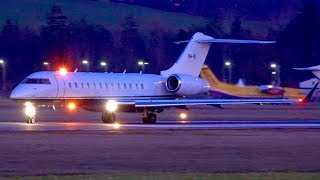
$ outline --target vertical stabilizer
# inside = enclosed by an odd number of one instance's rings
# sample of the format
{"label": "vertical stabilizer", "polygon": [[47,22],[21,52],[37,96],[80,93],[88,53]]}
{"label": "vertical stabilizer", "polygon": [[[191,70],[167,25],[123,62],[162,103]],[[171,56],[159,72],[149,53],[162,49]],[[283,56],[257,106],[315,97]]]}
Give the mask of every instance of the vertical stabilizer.
{"label": "vertical stabilizer", "polygon": [[210,48],[211,43],[247,43],[262,44],[275,43],[275,41],[267,41],[249,40],[227,39],[218,39],[202,34],[204,33],[196,32],[189,41],[181,41],[184,42],[188,42],[187,46],[186,47],[180,56],[172,67],[167,70],[161,71],[161,75],[165,76],[169,76],[173,74],[186,74],[198,77],[203,65],[207,55]]}
{"label": "vertical stabilizer", "polygon": [[210,43],[201,43],[196,41],[199,40],[212,39],[212,37],[204,35],[203,33],[197,32],[199,33],[195,33],[188,43],[184,50],[173,66],[167,70],[161,71],[161,75],[165,76],[169,76],[169,75],[178,73],[181,74],[186,74],[195,76],[199,76],[200,71],[203,65],[207,55],[210,48]]}

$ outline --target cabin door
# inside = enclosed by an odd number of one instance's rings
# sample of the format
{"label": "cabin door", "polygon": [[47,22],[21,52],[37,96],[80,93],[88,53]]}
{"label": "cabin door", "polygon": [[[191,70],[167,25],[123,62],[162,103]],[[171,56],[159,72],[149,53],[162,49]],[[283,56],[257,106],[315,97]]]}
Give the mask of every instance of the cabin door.
{"label": "cabin door", "polygon": [[55,78],[57,82],[57,96],[55,97],[62,98],[65,96],[65,82],[62,76],[58,75],[55,75]]}

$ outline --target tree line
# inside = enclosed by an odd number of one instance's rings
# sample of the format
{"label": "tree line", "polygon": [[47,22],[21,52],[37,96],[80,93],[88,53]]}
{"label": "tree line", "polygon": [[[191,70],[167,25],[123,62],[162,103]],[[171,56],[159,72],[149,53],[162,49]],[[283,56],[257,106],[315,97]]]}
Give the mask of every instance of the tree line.
{"label": "tree line", "polygon": [[[115,32],[109,31],[107,27],[89,22],[84,19],[72,21],[65,16],[62,9],[58,6],[53,6],[45,18],[45,24],[38,29],[20,26],[18,21],[8,19],[3,23],[0,34],[0,58],[6,60],[7,85],[11,88],[29,74],[33,72],[45,69],[42,62],[49,61],[52,71],[63,65],[67,67],[72,71],[77,68],[81,71],[85,70],[81,63],[82,59],[88,59],[91,71],[104,71],[98,64],[102,60],[108,62],[108,71],[119,72],[126,70],[129,72],[139,72],[141,68],[137,65],[137,61],[142,60],[149,62],[145,70],[149,73],[156,73],[171,66],[182,51],[185,45],[175,45],[174,41],[187,40],[196,32],[202,32],[214,37],[224,38],[255,39],[251,32],[242,28],[242,18],[238,17],[233,23],[229,32],[221,32],[221,25],[218,18],[211,17],[206,26],[202,27],[191,26],[187,29],[182,29],[177,32],[167,32],[157,28],[148,31],[140,29],[139,25],[136,21],[134,16],[128,16],[124,18],[120,29]],[[266,70],[272,61],[281,65],[282,82],[286,85],[294,86],[306,76],[292,71],[292,67],[319,65],[320,50],[319,46],[320,38],[320,18],[319,9],[311,3],[306,3],[300,13],[288,24],[280,30],[270,30],[267,39],[276,40],[277,44],[269,45],[254,45],[214,44],[205,62],[221,77],[224,70],[223,65],[226,60],[232,60],[233,82],[240,78],[245,78],[249,84],[258,84],[270,82],[270,71]]]}

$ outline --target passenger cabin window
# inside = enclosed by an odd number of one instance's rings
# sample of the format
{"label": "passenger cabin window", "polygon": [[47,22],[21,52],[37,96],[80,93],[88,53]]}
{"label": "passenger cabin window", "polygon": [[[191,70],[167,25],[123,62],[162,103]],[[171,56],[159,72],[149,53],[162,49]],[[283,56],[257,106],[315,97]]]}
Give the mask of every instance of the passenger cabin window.
{"label": "passenger cabin window", "polygon": [[127,89],[127,86],[125,82],[124,85],[124,89]]}
{"label": "passenger cabin window", "polygon": [[93,82],[94,88],[96,88],[96,84],[94,83]]}
{"label": "passenger cabin window", "polygon": [[81,87],[84,88],[84,84],[82,83],[81,82]]}
{"label": "passenger cabin window", "polygon": [[129,87],[131,90],[132,88],[132,84],[130,82]]}
{"label": "passenger cabin window", "polygon": [[87,87],[90,88],[90,83],[87,83]]}
{"label": "passenger cabin window", "polygon": [[67,84],[69,84],[69,88],[72,88],[72,86],[70,82]]}
{"label": "passenger cabin window", "polygon": [[21,83],[26,84],[51,84],[49,79],[43,78],[27,78]]}
{"label": "passenger cabin window", "polygon": [[102,85],[103,84],[99,83],[100,89],[102,89]]}
{"label": "passenger cabin window", "polygon": [[118,85],[118,89],[121,89],[120,84],[119,82]]}
{"label": "passenger cabin window", "polygon": [[138,87],[138,84],[136,84],[136,89],[140,89]]}
{"label": "passenger cabin window", "polygon": [[78,85],[75,81],[75,88],[78,88]]}
{"label": "passenger cabin window", "polygon": [[141,85],[141,89],[144,89],[144,85],[142,83]]}
{"label": "passenger cabin window", "polygon": [[113,83],[112,82],[111,84],[112,90],[114,87]]}
{"label": "passenger cabin window", "polygon": [[105,85],[106,89],[108,89],[108,84],[106,82]]}

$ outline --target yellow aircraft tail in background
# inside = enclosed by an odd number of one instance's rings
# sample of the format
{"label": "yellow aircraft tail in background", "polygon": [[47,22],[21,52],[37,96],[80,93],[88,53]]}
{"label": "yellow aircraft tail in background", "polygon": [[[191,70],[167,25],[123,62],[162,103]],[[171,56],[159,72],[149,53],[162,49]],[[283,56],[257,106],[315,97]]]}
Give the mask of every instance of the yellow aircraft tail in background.
{"label": "yellow aircraft tail in background", "polygon": [[200,76],[201,78],[206,80],[209,82],[211,90],[210,91],[210,95],[227,98],[225,97],[236,98],[304,98],[306,95],[298,89],[293,88],[279,87],[269,85],[261,86],[246,86],[242,87],[235,85],[222,82],[219,80],[207,65],[204,65],[201,71]]}

